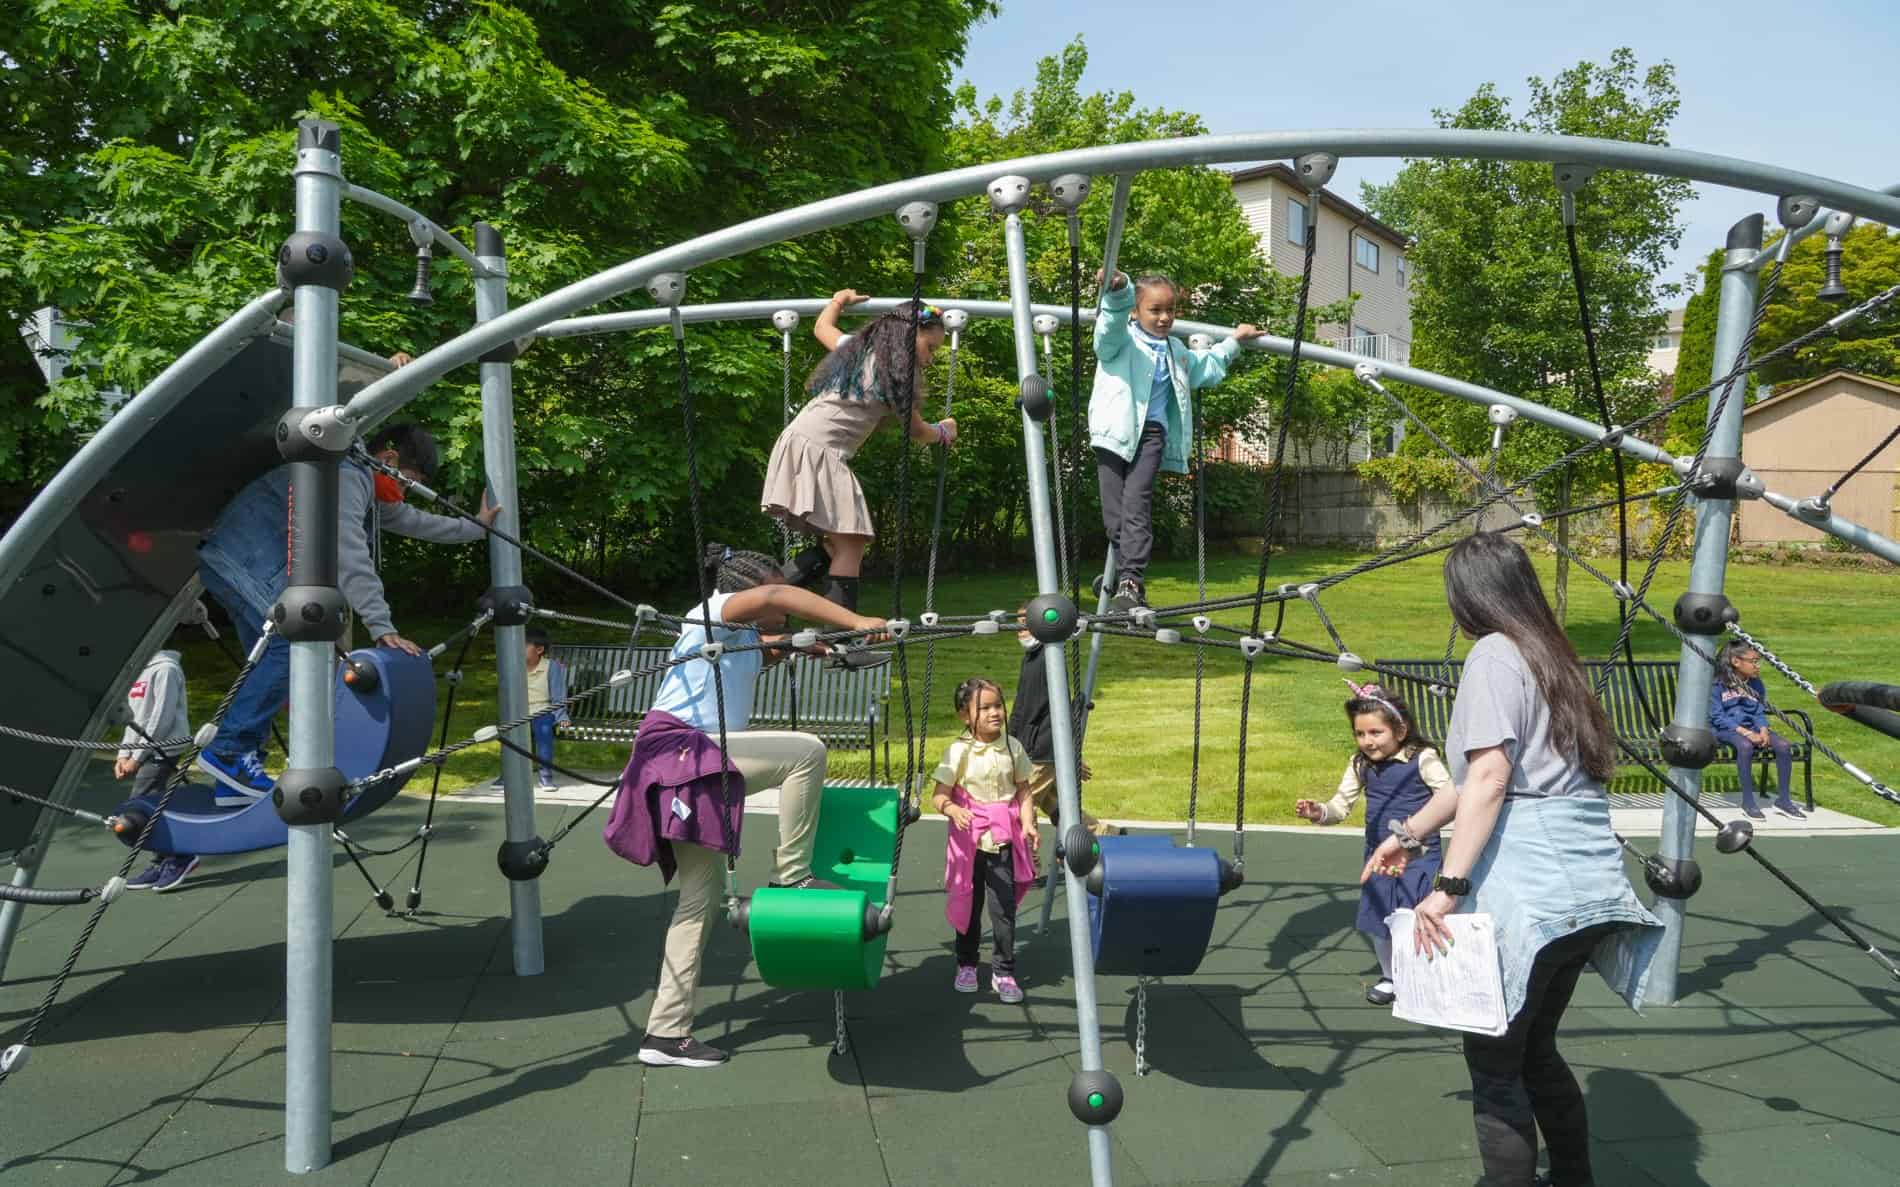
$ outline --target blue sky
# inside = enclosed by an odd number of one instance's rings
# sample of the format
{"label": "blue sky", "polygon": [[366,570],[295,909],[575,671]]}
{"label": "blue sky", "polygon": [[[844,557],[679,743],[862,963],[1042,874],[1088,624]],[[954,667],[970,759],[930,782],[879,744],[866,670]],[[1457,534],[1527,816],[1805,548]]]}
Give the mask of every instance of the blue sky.
{"label": "blue sky", "polygon": [[[1814,0],[1810,3],[1729,0],[1721,5],[1593,0],[1584,3],[1362,0],[1350,6],[1205,0],[1178,8],[1145,0],[1003,0],[1003,14],[975,29],[960,77],[985,94],[1008,94],[1033,82],[1035,63],[1082,33],[1091,57],[1084,90],[1131,90],[1140,105],[1198,112],[1214,133],[1331,128],[1427,127],[1433,107],[1456,107],[1489,80],[1522,109],[1527,76],[1549,77],[1580,60],[1605,61],[1616,47],[1628,45],[1644,65],[1665,59],[1675,64],[1682,103],[1671,137],[1674,145],[1796,168],[1877,188],[1900,180],[1900,6],[1895,0]],[[1684,216],[1687,232],[1667,280],[1690,271],[1735,220],[1757,210],[1772,215],[1772,203],[1755,195],[1700,185]],[[1361,180],[1388,180],[1398,161],[1344,161],[1331,188],[1356,202]]]}

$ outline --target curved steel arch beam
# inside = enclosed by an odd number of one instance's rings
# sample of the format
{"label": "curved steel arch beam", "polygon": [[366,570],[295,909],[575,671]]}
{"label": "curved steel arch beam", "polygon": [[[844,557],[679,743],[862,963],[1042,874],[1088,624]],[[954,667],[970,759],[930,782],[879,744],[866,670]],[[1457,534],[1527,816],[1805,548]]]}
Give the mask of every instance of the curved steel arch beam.
{"label": "curved steel arch beam", "polygon": [[[1302,360],[1349,370],[1365,365],[1374,366],[1385,377],[1480,405],[1503,404],[1515,409],[1522,418],[1586,440],[1602,436],[1608,428],[1527,399],[1429,371],[1385,362],[1303,341]],[[561,338],[641,330],[669,325],[669,310],[653,309],[555,321],[534,332],[537,338]],[[787,309],[813,317],[827,305],[823,299],[718,303],[680,308],[681,320],[687,323],[769,319],[775,311]],[[1009,303],[1001,301],[965,301],[935,297],[926,299],[942,307],[960,309],[979,319],[1006,319],[1012,315]],[[1673,466],[1678,461],[1668,450],[1626,435],[1618,448],[1638,460]],[[1232,327],[1183,319],[1173,324],[1172,334],[1183,338],[1198,332],[1221,338],[1232,336]],[[1246,342],[1243,348],[1284,356],[1291,355],[1291,339],[1267,335]],[[874,316],[900,308],[909,298],[876,298],[851,308],[853,312]],[[1031,315],[1049,315],[1066,325],[1071,314],[1068,305],[1032,304]],[[1081,321],[1092,324],[1096,310],[1084,308]]]}
{"label": "curved steel arch beam", "polygon": [[970,167],[862,190],[739,223],[621,264],[536,299],[432,349],[400,371],[367,387],[349,402],[350,416],[365,421],[387,413],[451,370],[549,322],[631,290],[663,272],[680,272],[777,242],[887,214],[909,201],[946,201],[982,193],[998,177],[1017,173],[1038,182],[1067,172],[1126,174],[1151,169],[1297,157],[1312,152],[1330,152],[1342,157],[1462,157],[1570,163],[1680,177],[1778,196],[1800,194],[1866,218],[1900,227],[1900,197],[1806,173],[1688,150],[1598,139],[1455,129],[1347,130],[1225,135],[1094,147]]}

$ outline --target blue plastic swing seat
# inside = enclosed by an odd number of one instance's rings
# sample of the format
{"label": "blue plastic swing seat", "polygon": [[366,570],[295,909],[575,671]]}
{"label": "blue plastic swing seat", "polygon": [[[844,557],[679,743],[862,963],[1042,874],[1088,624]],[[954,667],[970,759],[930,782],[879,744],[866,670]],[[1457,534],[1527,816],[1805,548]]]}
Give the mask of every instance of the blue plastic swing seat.
{"label": "blue plastic swing seat", "polygon": [[1197,971],[1207,951],[1222,890],[1221,860],[1212,849],[1177,847],[1170,836],[1143,835],[1098,838],[1102,893],[1089,896],[1090,925],[1095,971],[1115,975],[1154,976],[1186,975]]}
{"label": "blue plastic swing seat", "polygon": [[[359,779],[426,752],[435,715],[435,685],[429,659],[386,648],[368,648],[351,653],[351,658],[369,665],[376,673],[375,687],[364,692],[343,682],[341,662],[335,682],[335,765],[349,781]],[[269,795],[247,804],[225,808],[215,805],[211,786],[190,781],[177,788],[144,847],[152,853],[205,855],[244,853],[286,844],[289,832]],[[378,783],[345,800],[340,821],[358,820],[390,801],[408,780],[407,773]],[[156,809],[157,794],[122,803],[116,812],[121,815],[136,807],[148,814]]]}

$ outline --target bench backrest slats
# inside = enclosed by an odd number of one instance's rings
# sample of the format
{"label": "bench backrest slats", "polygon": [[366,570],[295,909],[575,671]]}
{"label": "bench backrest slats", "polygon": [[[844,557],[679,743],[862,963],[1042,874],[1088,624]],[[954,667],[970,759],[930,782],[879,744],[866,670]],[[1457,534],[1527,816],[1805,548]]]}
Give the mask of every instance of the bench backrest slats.
{"label": "bench backrest slats", "polygon": [[[822,735],[863,738],[878,725],[889,694],[892,664],[863,669],[830,668],[816,657],[799,655],[767,668],[755,688],[753,722],[755,728],[790,728],[795,720],[799,728]],[[649,671],[669,658],[671,647],[565,643],[552,645],[550,655],[567,665],[570,693],[605,682],[616,670],[631,669],[640,674],[627,685],[602,691],[570,706],[570,715],[578,726],[633,722],[644,715],[657,696],[665,670]]]}

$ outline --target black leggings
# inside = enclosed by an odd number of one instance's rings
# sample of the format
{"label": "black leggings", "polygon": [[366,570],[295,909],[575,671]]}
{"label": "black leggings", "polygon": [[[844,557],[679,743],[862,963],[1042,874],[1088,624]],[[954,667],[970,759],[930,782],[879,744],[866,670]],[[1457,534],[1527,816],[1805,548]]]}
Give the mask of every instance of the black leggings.
{"label": "black leggings", "polygon": [[1540,952],[1533,965],[1523,1006],[1503,1036],[1465,1035],[1464,1051],[1473,1089],[1473,1107],[1477,1144],[1485,1170],[1482,1187],[1531,1187],[1537,1162],[1539,1128],[1549,1149],[1552,1187],[1589,1187],[1593,1182],[1590,1164],[1587,1113],[1583,1092],[1556,1046],[1557,1029],[1594,947],[1617,926],[1603,923],[1552,942]]}
{"label": "black leggings", "polygon": [[957,934],[955,944],[956,960],[959,965],[972,966],[978,962],[981,932],[981,919],[987,897],[993,936],[993,974],[1008,976],[1013,975],[1014,963],[1013,936],[1017,905],[1012,847],[1004,844],[998,854],[976,851],[972,876],[971,916],[967,928]]}

